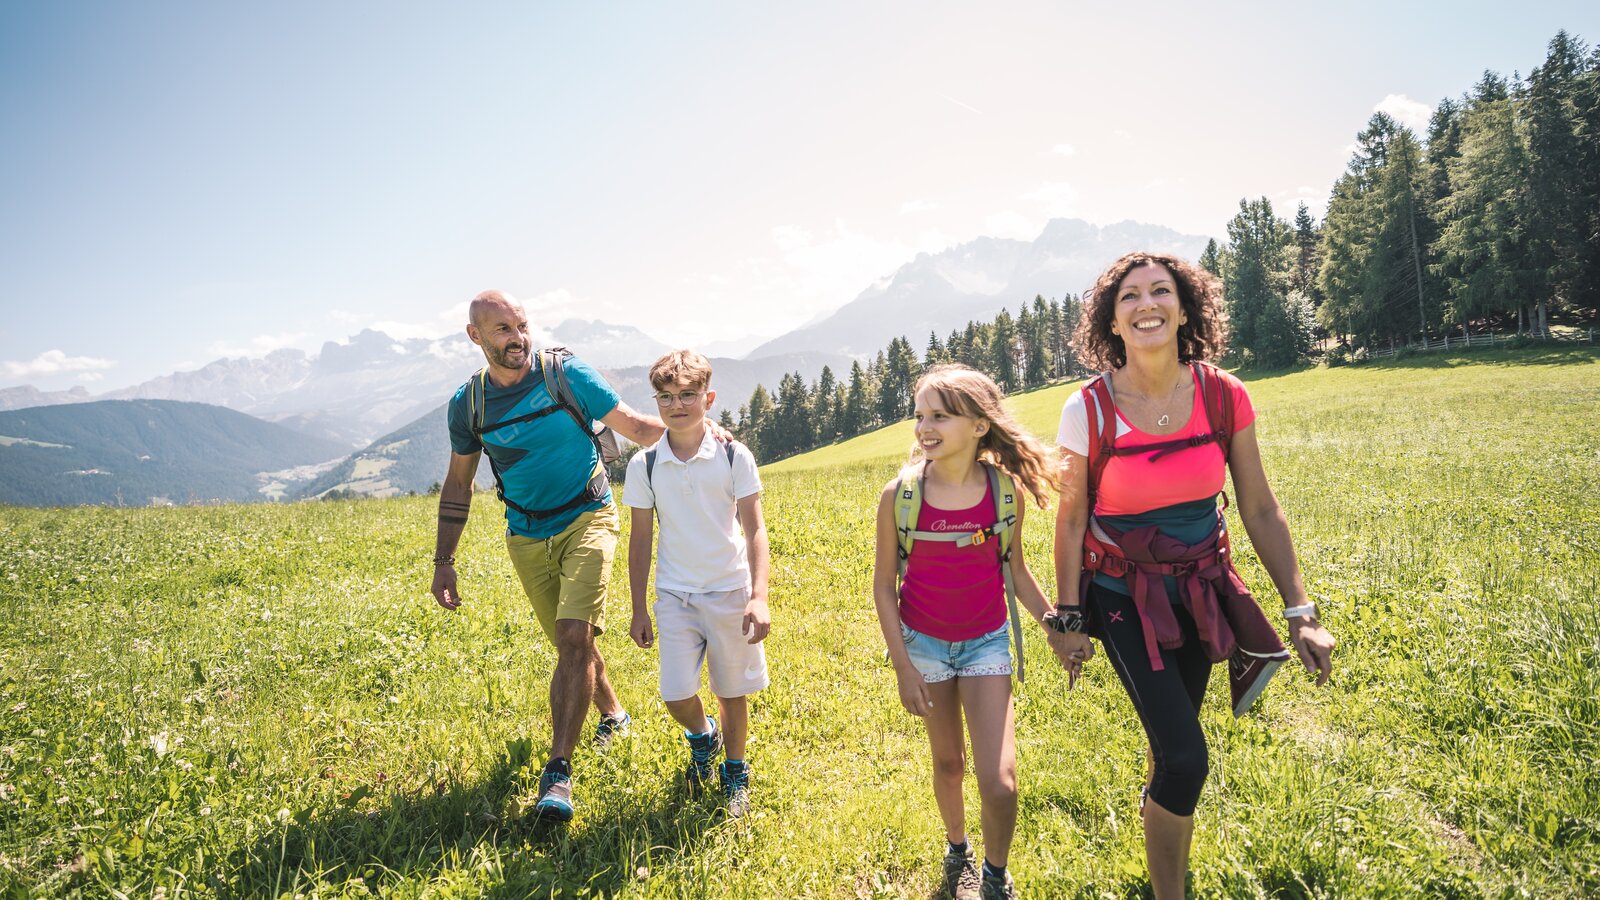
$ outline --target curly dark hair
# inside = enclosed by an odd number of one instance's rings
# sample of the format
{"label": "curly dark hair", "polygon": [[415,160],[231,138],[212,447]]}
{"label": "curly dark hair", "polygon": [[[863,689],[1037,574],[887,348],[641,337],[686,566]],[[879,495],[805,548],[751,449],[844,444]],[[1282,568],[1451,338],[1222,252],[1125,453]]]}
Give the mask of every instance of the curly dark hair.
{"label": "curly dark hair", "polygon": [[1101,371],[1120,368],[1128,362],[1123,338],[1112,333],[1118,287],[1132,270],[1146,265],[1162,265],[1172,274],[1186,321],[1178,330],[1178,353],[1180,362],[1211,361],[1226,355],[1229,327],[1220,280],[1205,270],[1173,255],[1136,251],[1122,256],[1101,274],[1089,292],[1082,297],[1083,311],[1070,343],[1086,366]]}

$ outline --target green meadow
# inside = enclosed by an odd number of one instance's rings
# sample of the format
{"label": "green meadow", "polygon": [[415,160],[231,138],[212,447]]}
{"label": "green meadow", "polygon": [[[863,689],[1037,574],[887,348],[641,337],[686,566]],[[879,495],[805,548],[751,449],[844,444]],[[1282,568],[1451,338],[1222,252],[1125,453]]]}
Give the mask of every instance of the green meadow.
{"label": "green meadow", "polygon": [[[872,503],[910,444],[906,423],[764,469],[773,569],[772,687],[753,701],[754,810],[738,822],[682,792],[683,743],[656,696],[654,658],[627,639],[626,563],[620,548],[603,651],[636,726],[604,757],[584,746],[574,760],[577,819],[554,830],[518,818],[547,750],[547,677],[554,662],[505,559],[499,504],[482,494],[458,555],[466,606],[451,615],[428,596],[434,528],[433,498],[165,509],[4,509],[0,529],[0,897],[361,896],[930,897],[942,842],[923,730],[899,705],[870,602]],[[1204,712],[1213,765],[1197,817],[1192,892],[1201,897],[1579,897],[1600,894],[1600,352],[1574,349],[1484,352],[1249,378],[1268,474],[1289,516],[1308,584],[1339,644],[1334,682],[1320,690],[1287,666],[1251,714],[1233,721],[1219,675]],[[1031,627],[1017,717],[1021,814],[1010,866],[1023,897],[1147,896],[1136,796],[1144,765],[1142,732],[1110,667],[1097,657],[1074,692]],[[1048,440],[1069,385],[1014,397],[1020,419]],[[1024,548],[1036,574],[1050,588],[1051,514],[1030,511]],[[1246,540],[1237,540],[1240,567],[1269,610],[1279,603]],[[969,779],[969,830],[977,838],[977,794]]]}

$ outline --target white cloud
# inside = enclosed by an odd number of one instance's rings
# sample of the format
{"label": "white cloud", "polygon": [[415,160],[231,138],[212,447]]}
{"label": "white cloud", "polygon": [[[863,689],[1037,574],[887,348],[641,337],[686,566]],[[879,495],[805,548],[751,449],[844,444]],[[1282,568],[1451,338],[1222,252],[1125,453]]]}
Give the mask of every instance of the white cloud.
{"label": "white cloud", "polygon": [[103,380],[104,375],[99,372],[83,372],[78,375],[78,380],[87,383],[93,383]]}
{"label": "white cloud", "polygon": [[1007,210],[987,216],[984,221],[984,234],[988,236],[1031,241],[1038,237],[1043,228],[1043,223],[1036,217],[1029,217],[1012,210]]}
{"label": "white cloud", "polygon": [[416,323],[391,320],[370,321],[364,327],[377,331],[397,340],[424,339],[436,339],[455,332],[464,330],[465,316],[458,318],[452,316],[449,323],[443,322],[444,316],[432,322]]}
{"label": "white cloud", "polygon": [[32,360],[24,361],[4,361],[3,366],[7,375],[15,378],[76,372],[87,372],[112,368],[116,365],[116,361],[90,357],[68,357],[62,350],[52,349],[41,353]]}
{"label": "white cloud", "polygon": [[219,357],[261,357],[275,350],[287,348],[304,348],[311,336],[303,332],[292,332],[288,333],[259,335],[241,344],[223,340],[214,341],[206,347],[209,354]]}
{"label": "white cloud", "polygon": [[932,201],[917,199],[905,201],[899,209],[899,215],[904,215],[937,210],[942,208],[942,204]]}
{"label": "white cloud", "polygon": [[1428,105],[1411,99],[1403,94],[1390,94],[1373,107],[1373,111],[1386,113],[1402,125],[1407,127],[1419,135],[1426,133],[1433,109]]}
{"label": "white cloud", "polygon": [[1068,143],[1058,143],[1052,147],[1051,152],[1057,155],[1068,157],[1074,156],[1076,152],[1075,145]]}
{"label": "white cloud", "polygon": [[[1072,216],[1077,214],[1078,190],[1067,182],[1046,182],[1038,185],[1021,195],[1022,199],[1038,204],[1046,217],[1051,218]],[[1029,238],[1038,236],[1037,232]]]}

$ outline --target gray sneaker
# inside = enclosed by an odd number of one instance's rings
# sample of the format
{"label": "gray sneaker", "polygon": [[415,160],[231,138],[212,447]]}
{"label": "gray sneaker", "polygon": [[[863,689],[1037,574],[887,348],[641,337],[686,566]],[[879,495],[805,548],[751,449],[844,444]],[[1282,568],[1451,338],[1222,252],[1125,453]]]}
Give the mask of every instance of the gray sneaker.
{"label": "gray sneaker", "polygon": [[599,752],[605,752],[610,749],[616,737],[626,737],[631,732],[631,718],[625,710],[615,716],[608,714],[602,714],[595,729],[594,741],[595,749]]}
{"label": "gray sneaker", "polygon": [[975,852],[970,843],[963,855],[947,848],[943,861],[943,886],[945,895],[953,900],[979,900],[981,878]]}
{"label": "gray sneaker", "polygon": [[1016,892],[1009,872],[1002,878],[993,878],[986,875],[981,878],[981,900],[1016,900]]}
{"label": "gray sneaker", "polygon": [[731,772],[729,764],[725,761],[720,764],[718,769],[719,779],[727,805],[727,810],[729,818],[740,818],[748,812],[750,804],[750,790],[749,786],[750,770],[748,763],[741,765],[737,773]]}

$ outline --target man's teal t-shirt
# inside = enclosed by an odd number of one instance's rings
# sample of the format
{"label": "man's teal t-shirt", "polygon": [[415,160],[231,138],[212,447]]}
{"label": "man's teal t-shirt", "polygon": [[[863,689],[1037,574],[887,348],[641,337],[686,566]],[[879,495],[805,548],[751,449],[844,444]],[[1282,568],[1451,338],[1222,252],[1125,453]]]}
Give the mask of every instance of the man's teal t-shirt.
{"label": "man's teal t-shirt", "polygon": [[[554,509],[571,501],[586,489],[598,462],[594,444],[569,413],[557,412],[483,433],[481,439],[471,431],[470,406],[471,379],[452,396],[447,414],[452,450],[458,454],[487,453],[500,476],[507,498],[527,509]],[[556,405],[536,363],[517,385],[501,388],[489,381],[485,388],[483,424],[485,428]],[[582,413],[590,420],[600,420],[618,406],[620,397],[597,371],[573,356],[565,360],[565,373]],[[531,518],[506,507],[508,533],[538,539],[557,535],[583,513],[612,504],[609,486],[603,496],[592,502],[545,518]]]}

